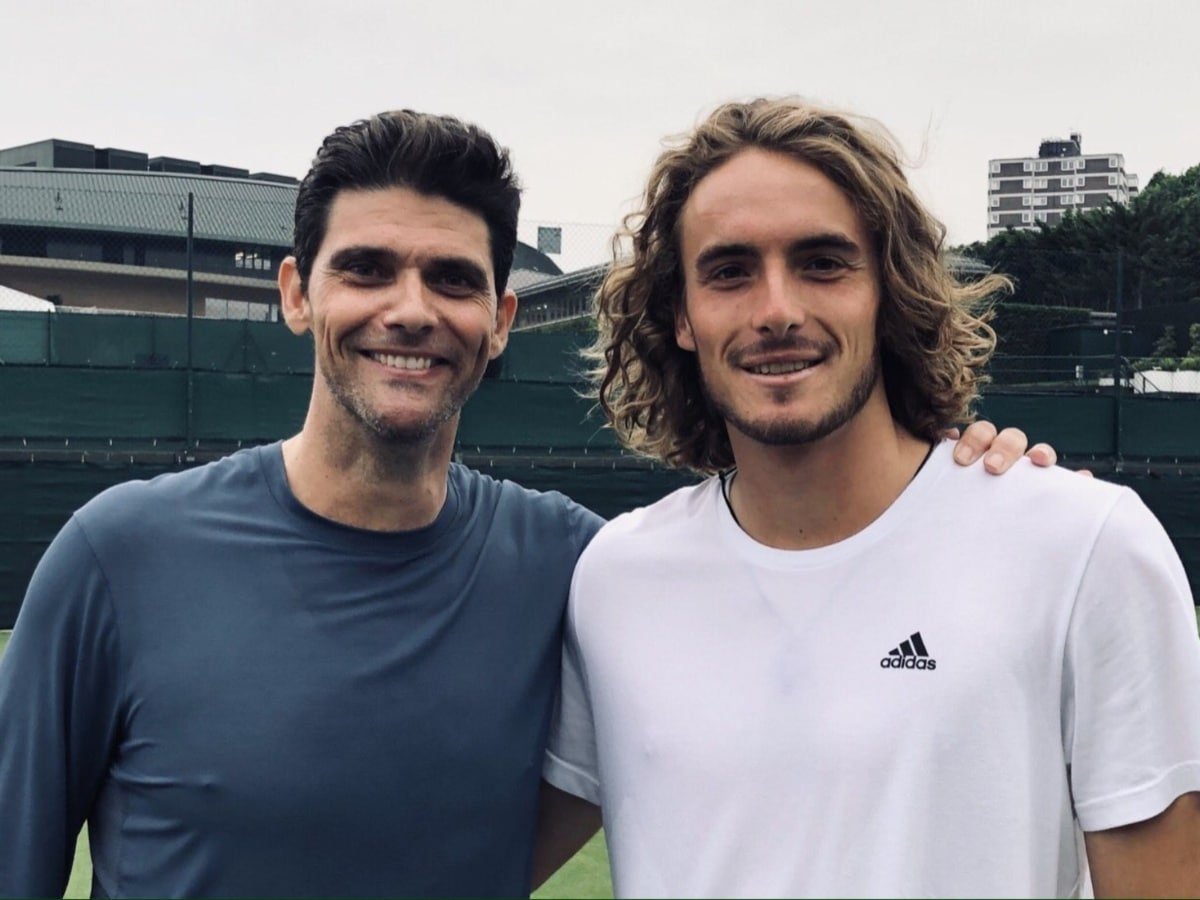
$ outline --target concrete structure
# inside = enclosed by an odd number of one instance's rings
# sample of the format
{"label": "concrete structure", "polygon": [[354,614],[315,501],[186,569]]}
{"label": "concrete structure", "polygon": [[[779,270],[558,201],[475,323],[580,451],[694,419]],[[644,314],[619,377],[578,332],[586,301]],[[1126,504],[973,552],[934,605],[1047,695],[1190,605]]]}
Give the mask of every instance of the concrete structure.
{"label": "concrete structure", "polygon": [[[298,180],[284,176],[192,161],[53,139],[0,151],[0,284],[62,306],[168,314],[186,314],[188,254],[187,223],[188,195],[193,197],[193,308],[196,316],[273,321],[279,317],[276,275],[280,261],[290,252]],[[562,273],[553,259],[525,244],[517,244],[512,282],[516,290]]]}
{"label": "concrete structure", "polygon": [[1068,139],[1053,138],[1041,141],[1037,157],[1003,158],[989,160],[988,205],[988,238],[1008,228],[1035,228],[1040,223],[1053,226],[1068,212],[1094,209],[1112,203],[1126,204],[1138,191],[1138,176],[1126,172],[1123,154],[1083,154],[1081,133],[1072,133]]}

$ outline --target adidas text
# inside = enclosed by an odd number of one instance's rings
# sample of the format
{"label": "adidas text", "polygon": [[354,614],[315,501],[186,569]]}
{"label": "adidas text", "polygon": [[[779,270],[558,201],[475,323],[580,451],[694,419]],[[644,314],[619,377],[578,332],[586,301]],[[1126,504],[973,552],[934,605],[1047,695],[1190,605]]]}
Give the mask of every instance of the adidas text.
{"label": "adidas text", "polygon": [[936,669],[936,660],[929,658],[907,657],[897,657],[887,656],[880,660],[880,668],[907,669],[932,670]]}

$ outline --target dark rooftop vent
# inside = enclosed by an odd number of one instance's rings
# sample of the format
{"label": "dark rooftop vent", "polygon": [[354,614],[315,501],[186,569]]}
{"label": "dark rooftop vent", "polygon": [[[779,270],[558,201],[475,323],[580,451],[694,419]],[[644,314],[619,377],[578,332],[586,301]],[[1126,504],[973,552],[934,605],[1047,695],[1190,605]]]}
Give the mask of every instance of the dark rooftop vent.
{"label": "dark rooftop vent", "polygon": [[230,178],[247,178],[249,175],[249,169],[213,164],[201,165],[201,174]]}
{"label": "dark rooftop vent", "polygon": [[201,164],[197,161],[161,156],[149,159],[148,164],[149,171],[186,174],[201,174]]}
{"label": "dark rooftop vent", "polygon": [[250,180],[262,181],[280,184],[291,185],[299,185],[299,179],[289,176],[266,172],[256,172],[249,175]]}
{"label": "dark rooftop vent", "polygon": [[111,148],[103,148],[95,150],[95,164],[98,169],[133,171],[147,171],[148,163],[148,157],[147,153]]}
{"label": "dark rooftop vent", "polygon": [[1053,138],[1043,140],[1040,145],[1038,154],[1039,158],[1049,158],[1072,157],[1081,155],[1081,135],[1073,133],[1069,139]]}

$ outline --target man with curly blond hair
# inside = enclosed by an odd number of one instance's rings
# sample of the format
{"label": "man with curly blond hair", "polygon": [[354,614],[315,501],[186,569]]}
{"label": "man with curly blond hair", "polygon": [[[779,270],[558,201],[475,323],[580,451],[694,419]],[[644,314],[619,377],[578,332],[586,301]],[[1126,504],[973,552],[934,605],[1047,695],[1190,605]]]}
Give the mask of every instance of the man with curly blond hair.
{"label": "man with curly blond hair", "polygon": [[995,339],[979,308],[1007,284],[997,276],[960,284],[942,263],[943,228],[917,201],[890,142],[875,125],[789,99],[725,104],[660,157],[627,234],[632,252],[618,259],[598,294],[597,397],[615,430],[632,450],[711,477],[605,526],[579,559],[570,596],[562,694],[544,774],[557,787],[602,807],[618,896],[1076,895],[1090,878],[1100,894],[1200,894],[1200,654],[1184,570],[1160,525],[1129,489],[1021,465],[1002,483],[953,464],[945,429],[967,420]]}

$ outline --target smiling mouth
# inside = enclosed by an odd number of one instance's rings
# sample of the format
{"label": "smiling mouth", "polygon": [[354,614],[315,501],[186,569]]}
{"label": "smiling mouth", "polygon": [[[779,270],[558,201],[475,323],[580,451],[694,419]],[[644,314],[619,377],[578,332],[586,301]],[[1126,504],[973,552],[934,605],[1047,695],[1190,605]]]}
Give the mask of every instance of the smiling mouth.
{"label": "smiling mouth", "polygon": [[747,371],[757,375],[770,375],[789,374],[806,370],[820,364],[821,360],[808,360],[804,361],[778,362],[755,365],[746,367]]}
{"label": "smiling mouth", "polygon": [[428,370],[438,361],[431,357],[384,353],[369,351],[363,354],[377,363],[393,369],[411,371],[417,371]]}

